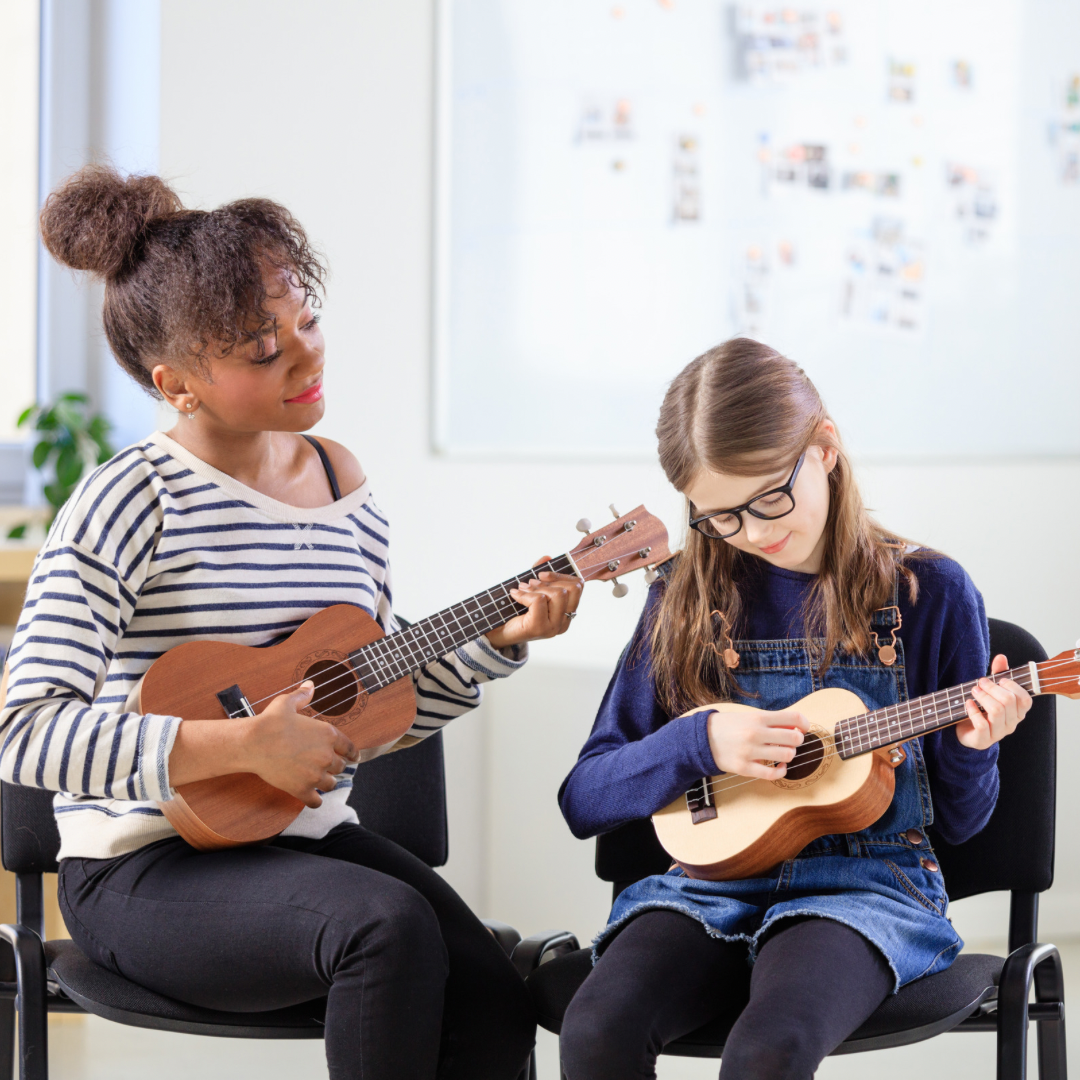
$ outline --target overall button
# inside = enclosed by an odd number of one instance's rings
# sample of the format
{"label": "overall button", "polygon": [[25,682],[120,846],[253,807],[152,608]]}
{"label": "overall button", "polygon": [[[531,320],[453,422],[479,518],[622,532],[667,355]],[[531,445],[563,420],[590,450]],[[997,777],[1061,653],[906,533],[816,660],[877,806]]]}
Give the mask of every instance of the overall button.
{"label": "overall button", "polygon": [[920,860],[922,867],[931,872],[937,872],[939,868],[938,864],[932,859],[923,856]]}
{"label": "overall button", "polygon": [[918,846],[922,844],[924,840],[922,833],[917,829],[911,827],[905,834],[907,840],[914,846]]}

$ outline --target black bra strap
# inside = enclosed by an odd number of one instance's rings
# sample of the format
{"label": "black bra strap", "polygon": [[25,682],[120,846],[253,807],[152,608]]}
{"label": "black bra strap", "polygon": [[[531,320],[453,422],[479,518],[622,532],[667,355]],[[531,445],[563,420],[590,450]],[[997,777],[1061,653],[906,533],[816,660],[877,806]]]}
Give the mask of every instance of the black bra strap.
{"label": "black bra strap", "polygon": [[335,472],[327,454],[325,450],[319,441],[313,437],[306,435],[301,436],[312,445],[319,455],[326,473],[335,501],[339,501],[342,498]]}

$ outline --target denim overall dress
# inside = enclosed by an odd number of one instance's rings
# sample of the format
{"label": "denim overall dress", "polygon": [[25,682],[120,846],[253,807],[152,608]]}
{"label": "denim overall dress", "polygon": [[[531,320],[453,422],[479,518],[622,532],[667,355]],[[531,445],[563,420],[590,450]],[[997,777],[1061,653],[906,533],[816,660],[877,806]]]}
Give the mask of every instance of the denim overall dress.
{"label": "denim overall dress", "polygon": [[[859,833],[823,836],[760,878],[730,881],[694,880],[676,865],[664,875],[647,877],[624,890],[615,901],[608,924],[594,942],[594,960],[626,921],[649,909],[672,908],[700,921],[711,936],[748,942],[751,963],[767,930],[780,919],[799,916],[826,917],[850,926],[876,945],[889,962],[895,977],[894,991],[910,981],[947,969],[964,945],[946,916],[948,900],[926,830],[934,817],[921,740],[905,742],[906,758],[895,770],[895,795],[884,815]],[[902,642],[896,638],[897,661],[891,666],[883,665],[874,649],[867,656],[838,653],[824,676],[818,673],[814,659],[823,643],[794,638],[775,640],[740,640],[735,643],[740,659],[737,670],[738,701],[764,710],[781,710],[820,688],[839,687],[853,692],[872,710],[908,699]],[[874,614],[872,627],[886,643],[897,619],[895,608]]]}

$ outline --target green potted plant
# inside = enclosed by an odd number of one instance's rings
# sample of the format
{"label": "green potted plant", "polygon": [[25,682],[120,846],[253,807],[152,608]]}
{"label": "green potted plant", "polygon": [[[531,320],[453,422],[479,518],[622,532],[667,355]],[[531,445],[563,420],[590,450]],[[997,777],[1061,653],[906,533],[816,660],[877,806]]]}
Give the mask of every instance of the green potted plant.
{"label": "green potted plant", "polygon": [[[80,392],[62,393],[51,406],[32,405],[23,411],[17,422],[18,427],[29,427],[38,433],[39,438],[33,450],[32,459],[34,467],[49,478],[42,489],[50,507],[46,527],[50,526],[56,515],[87,471],[109,460],[115,452],[109,440],[112,424],[100,413],[90,413],[88,396]],[[23,522],[9,529],[8,539],[24,538],[30,522]]]}

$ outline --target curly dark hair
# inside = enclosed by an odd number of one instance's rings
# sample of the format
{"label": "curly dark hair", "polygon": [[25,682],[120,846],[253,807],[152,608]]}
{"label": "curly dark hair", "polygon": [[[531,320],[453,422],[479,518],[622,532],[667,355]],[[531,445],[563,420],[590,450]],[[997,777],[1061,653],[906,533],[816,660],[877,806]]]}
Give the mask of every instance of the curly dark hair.
{"label": "curly dark hair", "polygon": [[159,396],[151,377],[152,365],[165,361],[207,369],[211,354],[225,355],[246,341],[257,341],[273,317],[265,307],[275,270],[287,277],[319,305],[327,272],[320,253],[313,248],[300,224],[283,206],[267,199],[241,199],[211,211],[185,210],[178,195],[157,176],[123,176],[110,166],[90,165],[71,176],[47,198],[39,219],[45,247],[61,264],[105,278],[103,325],[113,353],[125,370],[152,395]]}

